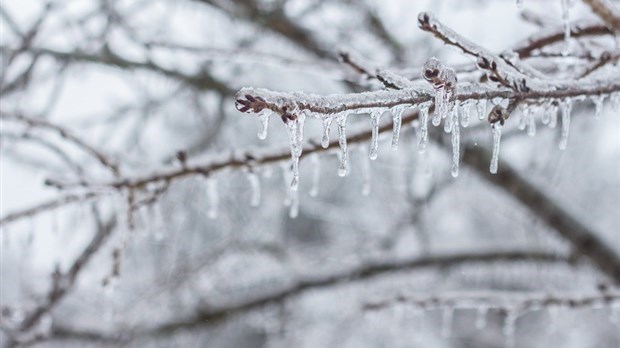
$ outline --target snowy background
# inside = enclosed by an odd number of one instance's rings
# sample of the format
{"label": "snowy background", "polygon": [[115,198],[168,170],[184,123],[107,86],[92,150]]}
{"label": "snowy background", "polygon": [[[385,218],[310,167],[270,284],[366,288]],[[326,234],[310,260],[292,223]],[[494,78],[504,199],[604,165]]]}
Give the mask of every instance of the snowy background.
{"label": "snowy background", "polygon": [[[398,151],[390,150],[390,137],[381,138],[378,159],[369,164],[366,144],[350,147],[350,174],[340,179],[336,152],[321,155],[316,162],[301,160],[298,216],[290,218],[287,162],[261,167],[256,176],[238,168],[217,173],[217,219],[209,218],[210,200],[204,175],[192,175],[176,181],[154,203],[136,210],[134,230],[127,226],[127,194],[97,187],[99,198],[44,211],[1,226],[1,339],[6,342],[25,316],[46,300],[55,270],[67,271],[97,231],[94,210],[104,223],[117,216],[115,230],[83,268],[70,291],[23,336],[41,347],[99,346],[278,347],[516,347],[620,347],[619,305],[528,310],[518,315],[514,328],[506,326],[507,313],[490,309],[482,326],[477,304],[424,310],[401,304],[368,311],[367,304],[409,293],[421,298],[482,294],[501,299],[528,294],[596,294],[609,278],[577,256],[569,260],[571,247],[526,207],[464,165],[458,178],[450,177],[450,153],[432,143],[425,155],[418,155],[415,129],[404,126]],[[382,66],[417,69],[432,55],[453,66],[473,61],[417,28],[417,13],[429,10],[459,33],[498,53],[540,30],[522,18],[520,11],[537,14],[548,28],[562,27],[561,0],[526,0],[520,10],[514,1],[370,1],[330,0],[248,1],[134,0],[50,1],[4,0],[0,19],[3,85],[33,67],[24,84],[1,95],[1,112],[43,119],[67,129],[122,164],[126,176],[143,176],[168,166],[182,166],[174,156],[183,149],[196,164],[231,149],[288,147],[287,132],[277,117],[271,121],[267,140],[257,140],[258,118],[235,110],[234,93],[245,86],[323,94],[346,93],[368,89],[344,80],[356,76],[335,58],[339,50],[349,49]],[[599,119],[594,119],[595,105],[588,99],[575,102],[567,150],[558,150],[560,131],[540,124],[534,138],[516,129],[516,118],[506,125],[500,156],[593,230],[613,250],[620,254],[620,116],[607,102]],[[71,193],[44,184],[45,180],[108,182],[114,177],[87,153],[54,131],[29,126],[2,116],[0,217]],[[555,254],[560,261],[527,260],[460,263],[388,270],[367,276],[349,270],[380,262],[450,255],[514,252]],[[461,129],[462,142],[490,149],[492,138],[489,127],[473,116],[471,126]],[[267,29],[283,17],[307,31],[315,48]],[[299,281],[350,273],[350,277],[286,294]],[[596,20],[596,15],[576,0],[570,10],[573,20]],[[314,119],[306,123],[306,139],[320,139],[322,124]],[[239,9],[249,2],[274,15],[263,18]],[[275,300],[252,307],[242,306],[254,299],[282,292]],[[355,117],[349,127],[370,127],[369,117]],[[314,169],[320,174],[317,196],[310,196]],[[119,276],[111,276],[116,262],[112,251],[121,249]],[[22,36],[36,27],[33,41],[21,49]],[[217,316],[200,317],[215,308],[230,308]],[[259,206],[249,204],[260,189]]]}

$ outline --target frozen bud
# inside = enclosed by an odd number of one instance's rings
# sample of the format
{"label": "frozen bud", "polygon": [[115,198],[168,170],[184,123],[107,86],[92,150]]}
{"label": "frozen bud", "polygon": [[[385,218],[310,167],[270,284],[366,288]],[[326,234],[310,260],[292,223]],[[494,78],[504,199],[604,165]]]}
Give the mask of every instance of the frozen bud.
{"label": "frozen bud", "polygon": [[425,79],[429,82],[433,84],[438,84],[439,80],[439,76],[443,69],[442,65],[438,59],[434,57],[430,57],[425,63],[423,67],[423,75]]}

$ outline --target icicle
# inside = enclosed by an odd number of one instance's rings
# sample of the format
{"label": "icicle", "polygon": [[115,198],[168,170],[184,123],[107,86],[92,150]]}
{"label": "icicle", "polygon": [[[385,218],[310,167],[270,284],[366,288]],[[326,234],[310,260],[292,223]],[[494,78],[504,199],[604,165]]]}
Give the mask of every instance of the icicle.
{"label": "icicle", "polygon": [[360,147],[361,151],[361,155],[363,179],[362,194],[364,196],[368,196],[371,191],[371,171],[369,158],[364,147]]}
{"label": "icicle", "polygon": [[312,169],[312,179],[311,188],[308,194],[312,197],[316,197],[318,194],[319,189],[320,171],[320,159],[318,154],[314,153],[310,156],[310,158]]}
{"label": "icicle", "polygon": [[451,113],[449,118],[448,116],[444,122],[444,132],[448,133],[448,134],[452,132],[453,124],[453,119],[451,115]]}
{"label": "icicle", "polygon": [[486,100],[482,99],[481,99],[477,101],[476,106],[477,111],[479,120],[483,120],[487,117],[486,112]]}
{"label": "icicle", "polygon": [[604,101],[605,97],[604,95],[598,95],[596,96],[592,96],[592,100],[595,105],[595,118],[598,119],[601,117],[604,105]]}
{"label": "icicle", "polygon": [[612,303],[610,306],[610,310],[609,319],[612,324],[620,324],[620,303]]}
{"label": "icicle", "polygon": [[299,160],[302,153],[303,147],[303,134],[304,130],[305,116],[303,113],[299,113],[295,120],[289,120],[285,123],[289,132],[289,137],[291,150],[292,166],[292,177],[290,185],[292,190],[297,190],[299,182]]}
{"label": "icicle", "polygon": [[218,215],[219,197],[217,187],[217,180],[213,176],[209,176],[206,180],[206,185],[208,206],[207,217],[211,219],[216,219]]}
{"label": "icicle", "polygon": [[442,321],[441,336],[445,338],[450,337],[452,333],[452,322],[453,320],[454,308],[450,307],[447,307],[443,309],[442,317]]}
{"label": "icicle", "polygon": [[464,102],[461,107],[461,112],[462,110],[461,117],[461,125],[466,128],[469,126],[471,103],[471,102],[467,101],[469,102]]}
{"label": "icicle", "polygon": [[518,128],[519,130],[523,130],[526,128],[528,121],[529,110],[527,106],[523,105],[520,108],[520,113],[518,123]]}
{"label": "icicle", "polygon": [[475,325],[476,329],[482,329],[486,328],[487,324],[487,316],[489,308],[486,306],[481,306],[477,309]]}
{"label": "icicle", "polygon": [[562,12],[562,18],[564,30],[564,40],[563,47],[561,52],[563,56],[568,56],[570,53],[570,19],[569,14],[570,0],[561,0]]}
{"label": "icicle", "polygon": [[562,126],[561,137],[559,145],[559,148],[562,150],[566,149],[569,135],[570,125],[570,119],[572,108],[572,101],[570,98],[566,98],[561,102],[562,116]]}
{"label": "icicle", "polygon": [[490,165],[490,173],[495,174],[497,173],[498,167],[499,155],[500,145],[502,130],[502,125],[498,122],[493,124],[492,128],[493,132],[493,146],[492,157]]}
{"label": "icicle", "polygon": [[452,167],[451,174],[454,178],[458,177],[459,171],[460,147],[460,134],[458,106],[458,101],[452,111],[452,146]]}
{"label": "icicle", "polygon": [[330,129],[333,118],[332,116],[327,116],[322,119],[323,127],[323,134],[321,142],[321,146],[324,148],[328,148],[329,146],[329,141]]}
{"label": "icicle", "polygon": [[348,156],[347,149],[346,128],[347,116],[343,114],[338,116],[336,120],[338,127],[339,142],[340,150],[340,162],[338,170],[338,176],[343,177],[347,174]]}
{"label": "icicle", "polygon": [[289,214],[289,218],[293,219],[298,217],[299,209],[299,195],[298,191],[290,191],[290,199]]}
{"label": "icicle", "polygon": [[378,136],[379,120],[381,116],[382,112],[381,110],[374,110],[371,112],[372,132],[371,141],[369,155],[370,160],[376,160],[378,155]]}
{"label": "icicle", "polygon": [[616,112],[620,112],[620,93],[614,93],[616,94],[611,94],[610,99],[612,107]]}
{"label": "icicle", "polygon": [[528,107],[527,112],[527,119],[526,117],[527,125],[527,132],[528,136],[533,137],[535,136],[536,132],[536,122],[534,113],[532,109]]}
{"label": "icicle", "polygon": [[504,320],[502,331],[503,335],[505,336],[506,342],[505,346],[508,348],[514,347],[515,341],[516,321],[518,317],[517,314],[512,311],[509,311],[506,316]]}
{"label": "icicle", "polygon": [[[440,125],[441,121],[441,113],[440,115],[438,108],[436,103],[432,119],[432,125],[436,127]],[[436,97],[437,99],[437,95],[436,93]]]}
{"label": "icicle", "polygon": [[399,143],[399,139],[402,121],[402,115],[405,109],[405,107],[401,105],[392,108],[391,110],[393,122],[392,146],[393,151],[394,150],[398,149]]}
{"label": "icicle", "polygon": [[418,148],[419,153],[425,153],[428,140],[428,124],[429,104],[423,104],[419,106],[420,124],[420,138]]}
{"label": "icicle", "polygon": [[283,205],[289,208],[292,202],[292,196],[294,191],[290,189],[291,174],[291,170],[289,165],[287,163],[283,162],[280,164],[282,175],[282,177],[285,189],[285,194],[286,192],[285,198],[283,202]]}
{"label": "icicle", "polygon": [[553,102],[548,110],[547,109],[549,116],[549,120],[548,125],[550,128],[554,128],[557,126],[558,112],[558,106],[554,103]]}
{"label": "icicle", "polygon": [[263,110],[258,116],[259,119],[261,124],[258,134],[258,138],[262,140],[266,139],[268,131],[268,125],[271,112],[270,110]]}
{"label": "icicle", "polygon": [[260,204],[261,196],[261,185],[259,176],[253,171],[248,171],[247,176],[247,178],[250,184],[251,190],[251,195],[250,204],[252,207],[256,207]]}

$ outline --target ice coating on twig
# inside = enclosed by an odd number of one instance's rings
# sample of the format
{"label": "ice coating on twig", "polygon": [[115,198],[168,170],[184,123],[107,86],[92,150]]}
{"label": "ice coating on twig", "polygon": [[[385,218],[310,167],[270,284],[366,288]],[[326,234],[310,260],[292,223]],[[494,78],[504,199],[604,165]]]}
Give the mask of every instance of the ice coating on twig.
{"label": "ice coating on twig", "polygon": [[423,67],[423,73],[424,79],[432,85],[435,91],[435,112],[432,120],[433,126],[438,126],[442,119],[446,118],[446,132],[449,128],[448,123],[452,123],[448,116],[452,109],[454,104],[453,97],[455,93],[457,80],[456,72],[451,68],[443,66],[436,58],[432,57],[427,60]]}

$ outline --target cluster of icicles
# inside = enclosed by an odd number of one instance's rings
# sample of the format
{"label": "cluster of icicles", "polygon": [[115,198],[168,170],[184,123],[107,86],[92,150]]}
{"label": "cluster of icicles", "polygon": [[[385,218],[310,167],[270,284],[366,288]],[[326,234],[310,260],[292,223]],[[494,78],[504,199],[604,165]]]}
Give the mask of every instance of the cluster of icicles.
{"label": "cluster of icicles", "polygon": [[[469,127],[470,117],[474,113],[482,122],[487,116],[487,100],[469,100],[462,102],[453,98],[449,92],[436,88],[435,99],[436,111],[429,121],[430,101],[416,105],[397,105],[390,109],[378,108],[367,110],[357,110],[349,114],[369,113],[372,127],[370,149],[361,148],[371,161],[377,159],[378,154],[380,118],[391,113],[393,125],[391,145],[393,149],[398,149],[403,114],[406,109],[416,107],[419,113],[417,133],[419,137],[418,149],[420,153],[425,153],[428,141],[428,121],[438,127],[444,119],[443,128],[446,133],[451,133],[452,147],[452,176],[457,177],[459,173],[460,143],[460,127]],[[526,130],[529,136],[535,136],[538,116],[543,125],[554,128],[558,125],[558,110],[561,116],[561,132],[559,146],[562,150],[567,147],[572,108],[575,101],[584,101],[586,96],[549,100],[542,104],[531,104],[526,101],[521,103],[518,124],[519,129]],[[302,154],[304,133],[304,123],[309,114],[303,111],[294,110],[298,116],[295,120],[290,120],[286,123],[290,142],[292,164],[281,163],[282,175],[288,188],[285,205],[289,207],[289,216],[295,218],[298,214],[299,161]],[[339,160],[338,175],[342,177],[346,175],[348,170],[348,151],[346,131],[348,113],[333,115],[323,115],[319,116],[323,126],[321,146],[328,149],[330,142],[330,131],[332,123],[336,122],[339,140]],[[503,126],[498,122],[492,125],[492,154],[489,171],[497,174],[498,167],[500,144]],[[216,218],[219,203],[216,178],[212,176],[207,178],[208,218]],[[252,206],[259,206],[261,198],[260,177],[258,171],[254,168],[245,172],[252,191],[250,202]],[[309,156],[312,166],[311,188],[309,194],[314,197],[318,194],[320,175],[320,160],[318,152]],[[258,115],[261,124],[258,134],[259,139],[266,139],[269,119],[274,113],[268,110],[263,110]],[[364,172],[364,181],[362,193],[367,196],[370,192],[370,170],[368,161],[364,161],[362,168]],[[595,117],[600,118],[606,95],[595,95],[590,98],[595,107]],[[620,93],[610,95],[613,108],[620,111]],[[508,99],[496,98],[490,101],[491,105],[508,105]],[[271,176],[271,169],[262,171],[265,177]]]}

